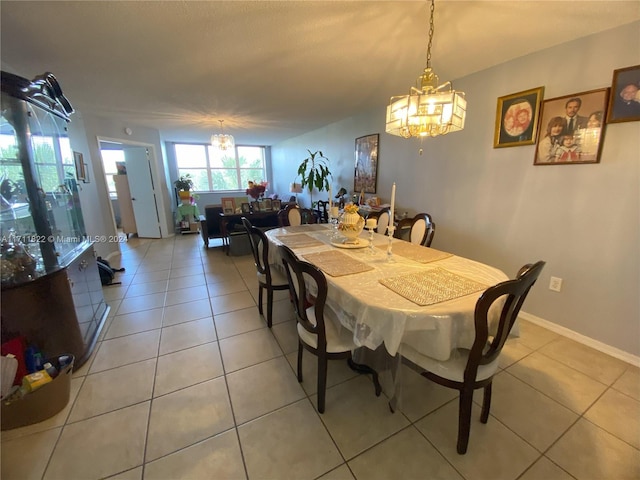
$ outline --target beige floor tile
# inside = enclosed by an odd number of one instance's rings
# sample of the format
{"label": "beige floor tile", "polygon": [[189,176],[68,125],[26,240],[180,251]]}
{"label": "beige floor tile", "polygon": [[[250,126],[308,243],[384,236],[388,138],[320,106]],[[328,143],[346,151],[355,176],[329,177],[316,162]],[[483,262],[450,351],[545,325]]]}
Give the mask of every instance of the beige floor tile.
{"label": "beige floor tile", "polygon": [[88,373],[95,373],[109,369],[157,357],[160,338],[160,330],[154,330],[103,341],[100,345],[95,358],[91,365]]}
{"label": "beige floor tile", "polygon": [[162,480],[183,478],[196,479],[217,479],[240,480],[246,478],[243,462],[235,429],[233,429],[214,437],[205,440],[173,454],[168,455],[145,465],[145,480]]}
{"label": "beige floor tile", "polygon": [[[409,421],[400,413],[390,413],[387,396],[376,397],[373,383],[369,375],[361,375],[355,378],[327,389],[326,394],[325,412],[320,416],[345,459],[349,460],[408,425]],[[311,397],[313,404],[317,409],[317,395]]]}
{"label": "beige floor tile", "polygon": [[609,389],[604,394],[585,414],[584,417],[601,428],[633,446],[637,449],[640,449],[640,401],[634,399],[613,389]]}
{"label": "beige floor tile", "polygon": [[162,280],[160,281],[152,282],[135,284],[128,287],[125,298],[129,298],[137,296],[148,295],[152,294],[165,292],[167,289],[167,280]]}
{"label": "beige floor tile", "polygon": [[520,333],[519,342],[528,347],[535,350],[543,346],[553,340],[560,336],[556,333],[539,326],[530,322],[520,319],[519,322]]}
{"label": "beige floor tile", "polygon": [[[106,302],[108,302],[124,298],[125,295],[129,287],[123,284],[121,285],[112,285],[103,287],[103,295]],[[121,281],[120,277],[117,281]]]}
{"label": "beige floor tile", "polygon": [[154,257],[145,258],[144,263],[141,264],[135,272],[137,274],[149,273],[153,272],[170,270],[171,266],[171,258],[162,257],[154,260]]}
{"label": "beige floor tile", "polygon": [[151,399],[156,363],[156,358],[90,375],[86,377],[69,417],[69,422],[75,422]]}
{"label": "beige floor tile", "polygon": [[222,283],[232,283],[242,281],[242,278],[235,268],[231,265],[225,265],[221,266],[217,266],[215,270],[205,270],[205,278],[207,285]]}
{"label": "beige floor tile", "polygon": [[172,278],[169,280],[167,289],[170,291],[180,289],[206,285],[205,278],[203,274],[198,274],[176,278]]}
{"label": "beige floor tile", "polygon": [[576,478],[581,479],[596,479],[635,480],[640,478],[640,451],[636,449],[585,419],[581,419],[546,453],[547,457]]}
{"label": "beige floor tile", "polygon": [[596,350],[585,345],[580,344],[568,338],[561,337],[539,349],[539,352],[567,365],[604,384],[610,385],[622,375],[626,369],[628,365],[624,362]]}
{"label": "beige floor tile", "polygon": [[156,397],[221,376],[223,371],[218,342],[211,342],[159,357],[155,380],[154,397]]}
{"label": "beige floor tile", "polygon": [[295,321],[290,320],[273,325],[271,331],[276,338],[281,348],[286,355],[293,352],[297,352],[298,346],[298,335]]}
{"label": "beige floor tile", "polygon": [[613,388],[632,397],[640,402],[640,369],[633,366],[628,366],[627,369],[621,377],[613,384]]}
{"label": "beige floor tile", "polygon": [[429,380],[407,367],[403,365],[399,375],[398,381],[400,386],[399,394],[399,409],[403,413],[413,422],[414,422],[448,402],[458,398],[458,390],[447,388],[437,384]]}
{"label": "beige floor tile", "polygon": [[143,467],[138,467],[131,469],[119,474],[109,477],[108,476],[108,480],[142,480],[143,471]]}
{"label": "beige floor tile", "polygon": [[569,474],[545,457],[542,457],[532,465],[518,480],[575,480]]}
{"label": "beige floor tile", "polygon": [[346,464],[343,464],[338,467],[323,475],[317,480],[354,480],[354,477],[351,472],[349,468]]}
{"label": "beige floor tile", "polygon": [[344,462],[329,435],[309,402],[306,399],[238,427],[238,432],[248,474],[250,479],[295,479],[300,480],[313,479],[333,469]]}
{"label": "beige floor tile", "polygon": [[66,426],[60,437],[44,476],[45,480],[102,478],[142,465],[149,403],[140,404]]}
{"label": "beige floor tile", "polygon": [[511,338],[505,344],[499,358],[499,368],[504,369],[520,360],[530,354],[533,350],[522,343],[519,338]]}
{"label": "beige floor tile", "polygon": [[[521,437],[540,451],[544,451],[567,430],[578,419],[578,415],[515,377],[506,372],[502,372],[494,377],[492,392],[491,415],[496,418]],[[475,391],[475,400],[478,405],[482,405],[482,388]],[[541,423],[540,419],[545,419]]]}
{"label": "beige floor tile", "polygon": [[[202,267],[202,258],[198,255],[199,256],[184,257],[182,252],[174,251],[174,256],[171,262],[172,269],[194,267]],[[190,246],[186,249],[188,253],[188,251],[194,247]]]}
{"label": "beige floor tile", "polygon": [[282,355],[282,351],[270,331],[266,328],[223,339],[219,341],[220,348],[222,355],[225,372],[229,373]]}
{"label": "beige floor tile", "polygon": [[122,315],[149,309],[159,308],[163,306],[166,293],[157,293],[155,294],[146,295],[122,299],[116,315]]}
{"label": "beige floor tile", "polygon": [[251,307],[257,305],[248,291],[241,292],[212,298],[210,300],[213,313],[215,315]]}
{"label": "beige floor tile", "polygon": [[514,480],[531,465],[540,455],[536,450],[494,418],[490,417],[487,424],[481,424],[480,419],[480,408],[475,404],[472,414],[470,437],[467,453],[463,455],[459,455],[456,450],[458,429],[458,402],[451,402],[414,424],[464,478],[478,480],[484,479],[491,480]]}
{"label": "beige floor tile", "polygon": [[364,480],[411,479],[425,478],[427,471],[429,480],[464,480],[454,469],[418,431],[415,427],[410,426],[385,440],[349,462],[349,466],[355,475],[355,478]]}
{"label": "beige floor tile", "polygon": [[169,279],[170,270],[164,268],[163,270],[144,273],[136,273],[134,277],[131,282],[131,286],[142,283],[147,283],[161,281]]}
{"label": "beige floor tile", "polygon": [[[273,317],[273,325],[289,321],[296,321],[296,316],[293,305],[289,299],[289,291],[279,291],[274,294]],[[265,295],[264,307],[264,311],[266,315],[266,297]]]}
{"label": "beige floor tile", "polygon": [[[209,297],[206,286],[202,285],[198,286],[183,289],[173,290],[166,293],[165,306],[171,306],[173,305],[190,303],[196,301],[206,299]],[[186,308],[188,308],[187,304]]]}
{"label": "beige floor tile", "polygon": [[211,284],[207,286],[210,297],[215,297],[232,294],[233,293],[243,292],[247,291],[247,286],[241,279],[237,279],[232,281],[228,281]]}
{"label": "beige floor tile", "polygon": [[201,319],[162,328],[162,335],[160,343],[160,355],[163,355],[180,350],[215,341],[216,335],[212,319],[208,318]]}
{"label": "beige floor tile", "polygon": [[216,331],[220,339],[240,334],[259,329],[264,328],[265,323],[258,311],[257,307],[253,306],[246,309],[239,310],[223,314],[215,315],[215,321]]}
{"label": "beige floor tile", "polygon": [[62,430],[62,428],[56,428],[21,437],[10,441],[3,441],[1,451],[1,466],[0,475],[3,480],[13,480],[40,479],[42,476]]}
{"label": "beige floor tile", "polygon": [[138,312],[122,315],[118,315],[114,317],[103,339],[109,339],[150,330],[162,328],[162,321],[163,309],[159,309],[143,310]]}
{"label": "beige floor tile", "polygon": [[197,274],[203,274],[204,272],[202,265],[197,265],[195,266],[190,266],[178,268],[172,268],[170,273],[169,278],[173,279],[183,277],[185,277]]}
{"label": "beige floor tile", "polygon": [[212,315],[211,306],[208,299],[204,299],[191,302],[186,306],[178,304],[178,305],[169,306],[164,308],[163,326],[165,327],[203,318],[213,318]]}
{"label": "beige floor tile", "polygon": [[146,462],[154,460],[234,427],[233,419],[226,386],[224,378],[217,378],[154,399],[150,415],[146,455]]}
{"label": "beige floor tile", "polygon": [[[317,357],[304,349],[303,354],[302,372],[303,376],[302,386],[308,396],[317,393]],[[358,373],[351,369],[345,359],[329,360],[327,372],[327,388],[336,385],[359,375]],[[297,348],[296,351],[286,355],[288,361],[297,376]]]}
{"label": "beige floor tile", "polygon": [[228,386],[234,411],[235,419],[237,426],[265,414],[301,399],[306,396],[289,364],[283,356],[249,367],[227,375]]}
{"label": "beige floor tile", "polygon": [[516,377],[577,413],[582,414],[602,394],[607,387],[603,384],[591,379],[585,375],[563,364],[537,352],[535,352],[519,362],[511,366],[505,370]]}

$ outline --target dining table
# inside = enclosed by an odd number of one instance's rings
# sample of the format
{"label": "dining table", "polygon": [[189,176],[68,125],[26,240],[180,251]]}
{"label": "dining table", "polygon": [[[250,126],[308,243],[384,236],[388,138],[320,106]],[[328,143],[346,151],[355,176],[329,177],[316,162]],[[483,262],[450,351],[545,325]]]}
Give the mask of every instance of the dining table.
{"label": "dining table", "polygon": [[[357,239],[357,243],[348,243],[334,226],[323,224],[277,228],[265,232],[269,243],[269,263],[283,269],[277,246],[287,245],[298,257],[315,265],[323,271],[327,280],[328,290],[326,303],[335,313],[342,327],[352,332],[354,344],[372,351],[383,349],[387,357],[399,359],[402,348],[410,348],[423,355],[442,361],[447,361],[458,348],[471,348],[475,334],[474,312],[477,300],[487,288],[508,279],[507,275],[495,267],[441,250],[413,244],[409,242],[364,230]],[[499,319],[499,304],[490,314],[490,330]]]}

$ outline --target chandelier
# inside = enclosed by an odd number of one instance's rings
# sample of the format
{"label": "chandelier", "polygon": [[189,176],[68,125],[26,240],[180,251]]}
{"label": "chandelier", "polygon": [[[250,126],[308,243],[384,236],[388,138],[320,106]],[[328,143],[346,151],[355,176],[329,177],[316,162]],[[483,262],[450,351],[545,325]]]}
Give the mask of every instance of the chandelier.
{"label": "chandelier", "polygon": [[235,145],[235,141],[233,136],[231,135],[224,134],[223,124],[224,120],[219,120],[221,127],[221,133],[212,135],[211,139],[211,143],[213,147],[224,151],[224,150],[233,149]]}
{"label": "chandelier", "polygon": [[391,97],[386,114],[386,132],[395,135],[405,138],[443,135],[452,132],[462,130],[464,126],[467,103],[463,92],[456,92],[449,81],[440,85],[438,77],[431,68],[431,51],[434,28],[434,0],[431,0],[429,38],[427,50],[427,62],[423,73],[417,80],[417,88],[411,87],[409,95]]}

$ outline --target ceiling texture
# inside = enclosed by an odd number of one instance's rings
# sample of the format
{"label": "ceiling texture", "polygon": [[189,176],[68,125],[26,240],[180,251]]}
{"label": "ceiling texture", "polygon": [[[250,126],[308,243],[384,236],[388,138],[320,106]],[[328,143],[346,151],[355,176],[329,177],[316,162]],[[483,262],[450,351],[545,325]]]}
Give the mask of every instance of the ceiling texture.
{"label": "ceiling texture", "polygon": [[[167,141],[208,142],[211,134],[220,132],[219,119],[224,120],[225,132],[234,134],[237,143],[269,145],[388,103],[390,96],[406,94],[426,65],[429,7],[426,1],[0,1],[2,69],[30,78],[47,71],[54,73],[75,109],[80,113],[118,118],[130,127],[144,126],[158,129]],[[640,1],[473,1],[437,0],[435,10],[435,32],[432,50],[432,66],[442,82],[462,77],[524,55],[640,19]]]}

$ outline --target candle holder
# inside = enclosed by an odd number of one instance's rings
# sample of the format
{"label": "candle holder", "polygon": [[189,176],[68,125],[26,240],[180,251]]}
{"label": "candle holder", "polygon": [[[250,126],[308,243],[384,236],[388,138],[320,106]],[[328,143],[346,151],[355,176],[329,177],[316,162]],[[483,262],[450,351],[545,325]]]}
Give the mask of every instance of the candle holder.
{"label": "candle holder", "polygon": [[392,223],[387,229],[388,236],[387,257],[387,261],[389,262],[393,261],[392,245],[393,239],[393,234],[395,230],[395,225],[394,227]]}
{"label": "candle holder", "polygon": [[368,247],[368,251],[370,255],[374,255],[373,239],[375,227],[371,226],[370,226],[368,227],[367,227],[369,231],[369,237],[368,242],[369,240]]}

